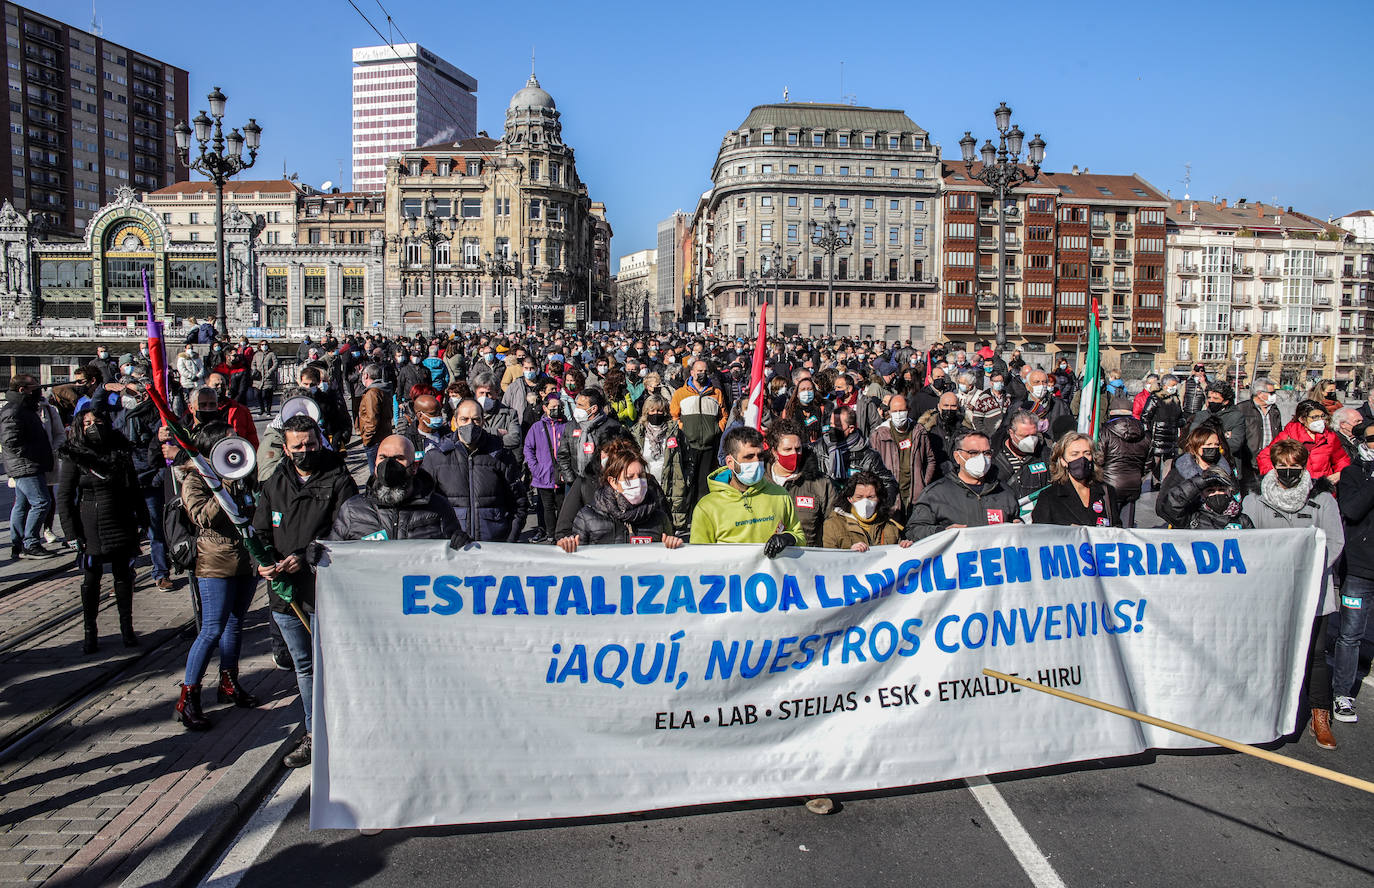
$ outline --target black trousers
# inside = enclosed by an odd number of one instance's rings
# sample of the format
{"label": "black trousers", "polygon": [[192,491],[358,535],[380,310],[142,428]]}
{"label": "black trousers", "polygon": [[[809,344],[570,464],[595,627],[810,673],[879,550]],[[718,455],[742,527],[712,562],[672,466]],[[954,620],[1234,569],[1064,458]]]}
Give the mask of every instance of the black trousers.
{"label": "black trousers", "polygon": [[1304,685],[1306,689],[1309,708],[1331,710],[1334,702],[1331,670],[1326,657],[1327,637],[1327,615],[1315,617],[1312,625]]}
{"label": "black trousers", "polygon": [[109,562],[114,581],[114,592],[121,629],[131,625],[132,609],[132,598],[134,581],[133,552],[111,556],[83,556],[80,562],[83,574],[80,593],[85,631],[90,634],[96,633],[101,581],[105,564]]}
{"label": "black trousers", "polygon": [[536,515],[540,528],[550,535],[554,535],[557,524],[558,516],[564,501],[565,493],[563,488],[533,488],[538,495],[540,507]]}

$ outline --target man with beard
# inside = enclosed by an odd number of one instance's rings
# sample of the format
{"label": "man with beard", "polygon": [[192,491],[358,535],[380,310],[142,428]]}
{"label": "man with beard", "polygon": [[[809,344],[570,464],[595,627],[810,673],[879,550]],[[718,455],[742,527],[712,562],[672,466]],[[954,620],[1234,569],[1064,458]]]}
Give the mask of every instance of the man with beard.
{"label": "man with beard", "polygon": [[367,540],[450,539],[458,526],[456,515],[448,500],[437,491],[434,479],[418,464],[412,443],[400,435],[391,435],[379,444],[373,474],[363,491],[345,502],[338,513],[329,539],[338,540]]}

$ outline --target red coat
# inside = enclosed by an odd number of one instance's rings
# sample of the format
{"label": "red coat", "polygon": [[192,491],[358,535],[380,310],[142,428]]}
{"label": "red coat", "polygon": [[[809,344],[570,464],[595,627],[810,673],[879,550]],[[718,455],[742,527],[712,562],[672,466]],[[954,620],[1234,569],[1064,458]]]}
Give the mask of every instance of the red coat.
{"label": "red coat", "polygon": [[237,435],[246,439],[256,448],[259,442],[258,436],[254,422],[250,412],[247,408],[233,399],[225,398],[221,405],[227,407],[226,414],[226,421],[230,424]]}
{"label": "red coat", "polygon": [[1141,419],[1145,407],[1152,395],[1148,390],[1143,390],[1134,397],[1132,408],[1132,415],[1137,419]]}
{"label": "red coat", "polygon": [[[1337,434],[1329,429],[1316,436],[1300,422],[1296,420],[1289,422],[1273,440],[1290,439],[1300,442],[1309,452],[1307,471],[1315,480],[1343,470],[1351,461],[1341,444]],[[1270,454],[1271,443],[1258,454],[1258,465],[1261,476],[1266,474],[1274,467]]]}

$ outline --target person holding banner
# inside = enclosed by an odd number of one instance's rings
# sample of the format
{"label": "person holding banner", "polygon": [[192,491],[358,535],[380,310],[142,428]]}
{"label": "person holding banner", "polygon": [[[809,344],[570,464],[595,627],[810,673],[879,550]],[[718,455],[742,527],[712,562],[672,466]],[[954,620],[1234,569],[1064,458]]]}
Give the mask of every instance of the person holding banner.
{"label": "person holding banner", "polygon": [[1037,496],[1032,514],[1033,523],[1069,526],[1108,527],[1119,526],[1118,503],[1110,488],[1102,483],[1102,461],[1092,435],[1081,432],[1069,432],[1056,442],[1050,460],[1050,485]]}
{"label": "person holding banner", "polygon": [[434,478],[421,468],[414,445],[407,437],[392,435],[378,445],[377,461],[374,470],[363,491],[345,501],[338,511],[329,538],[333,540],[366,540],[451,539],[458,526],[458,520],[448,500],[438,492]]}
{"label": "person holding banner", "polygon": [[993,438],[995,454],[993,464],[998,478],[1020,500],[1033,495],[1050,483],[1049,470],[1051,447],[1039,436],[1037,418],[1027,411],[1019,410],[1013,413],[1005,427],[999,444],[997,435]]}
{"label": "person holding banner", "polygon": [[1017,497],[990,474],[992,452],[989,440],[983,433],[965,429],[953,440],[951,454],[954,471],[938,479],[925,489],[914,505],[904,531],[906,539],[917,541],[947,529],[1020,522],[1020,506]]}
{"label": "person holding banner", "polygon": [[649,473],[657,480],[667,499],[675,534],[686,535],[690,516],[689,492],[679,439],[680,429],[672,420],[669,410],[669,401],[656,393],[644,396],[641,418],[631,431],[645,459]]}
{"label": "person holding banner", "polygon": [[891,507],[882,492],[882,482],[872,472],[860,471],[848,479],[843,491],[842,502],[847,502],[849,508],[834,508],[823,526],[823,548],[866,552],[871,546],[896,545],[905,548],[912,546],[914,542],[903,538],[903,526],[891,517]]}
{"label": "person holding banner", "polygon": [[765,477],[764,439],[761,433],[747,425],[732,429],[725,437],[724,448],[726,465],[708,476],[709,492],[697,504],[693,513],[690,542],[694,544],[733,543],[764,544],[765,556],[775,558],[789,547],[801,545],[805,538],[791,498],[785,490]]}
{"label": "person holding banner", "polygon": [[815,449],[803,446],[804,429],[797,420],[783,418],[775,421],[769,426],[767,438],[771,480],[785,490],[791,498],[805,537],[805,546],[822,547],[824,524],[837,505],[836,487],[824,474]]}
{"label": "person holding banner", "polygon": [[1312,622],[1305,683],[1311,714],[1310,726],[1317,746],[1333,751],[1338,746],[1330,728],[1334,700],[1331,669],[1326,660],[1327,616],[1336,612],[1338,600],[1333,571],[1344,549],[1345,535],[1339,506],[1328,489],[1314,489],[1315,479],[1308,469],[1313,457],[1303,443],[1290,438],[1275,440],[1268,450],[1274,468],[1262,477],[1260,493],[1247,494],[1243,503],[1244,512],[1258,529],[1320,528],[1325,533],[1326,547],[1325,570],[1322,576],[1323,594]]}
{"label": "person holding banner", "polygon": [[592,501],[580,509],[573,522],[573,533],[558,540],[557,545],[566,552],[575,553],[580,545],[615,544],[647,544],[659,541],[668,549],[680,548],[684,541],[674,534],[673,522],[663,491],[649,473],[642,457],[633,450],[621,449],[607,459],[598,476],[600,483]]}

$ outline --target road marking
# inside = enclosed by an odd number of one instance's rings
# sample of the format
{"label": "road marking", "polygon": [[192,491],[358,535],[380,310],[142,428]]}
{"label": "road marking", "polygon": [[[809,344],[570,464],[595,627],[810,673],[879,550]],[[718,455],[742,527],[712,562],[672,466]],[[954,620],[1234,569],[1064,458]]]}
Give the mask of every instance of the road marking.
{"label": "road marking", "polygon": [[214,869],[200,884],[200,888],[236,888],[258,859],[298,801],[310,788],[310,776],[311,768],[291,769],[233,841]]}
{"label": "road marking", "polygon": [[1001,836],[1034,886],[1038,888],[1065,888],[1064,883],[1011,809],[1001,793],[986,778],[981,776],[964,780],[972,794]]}

